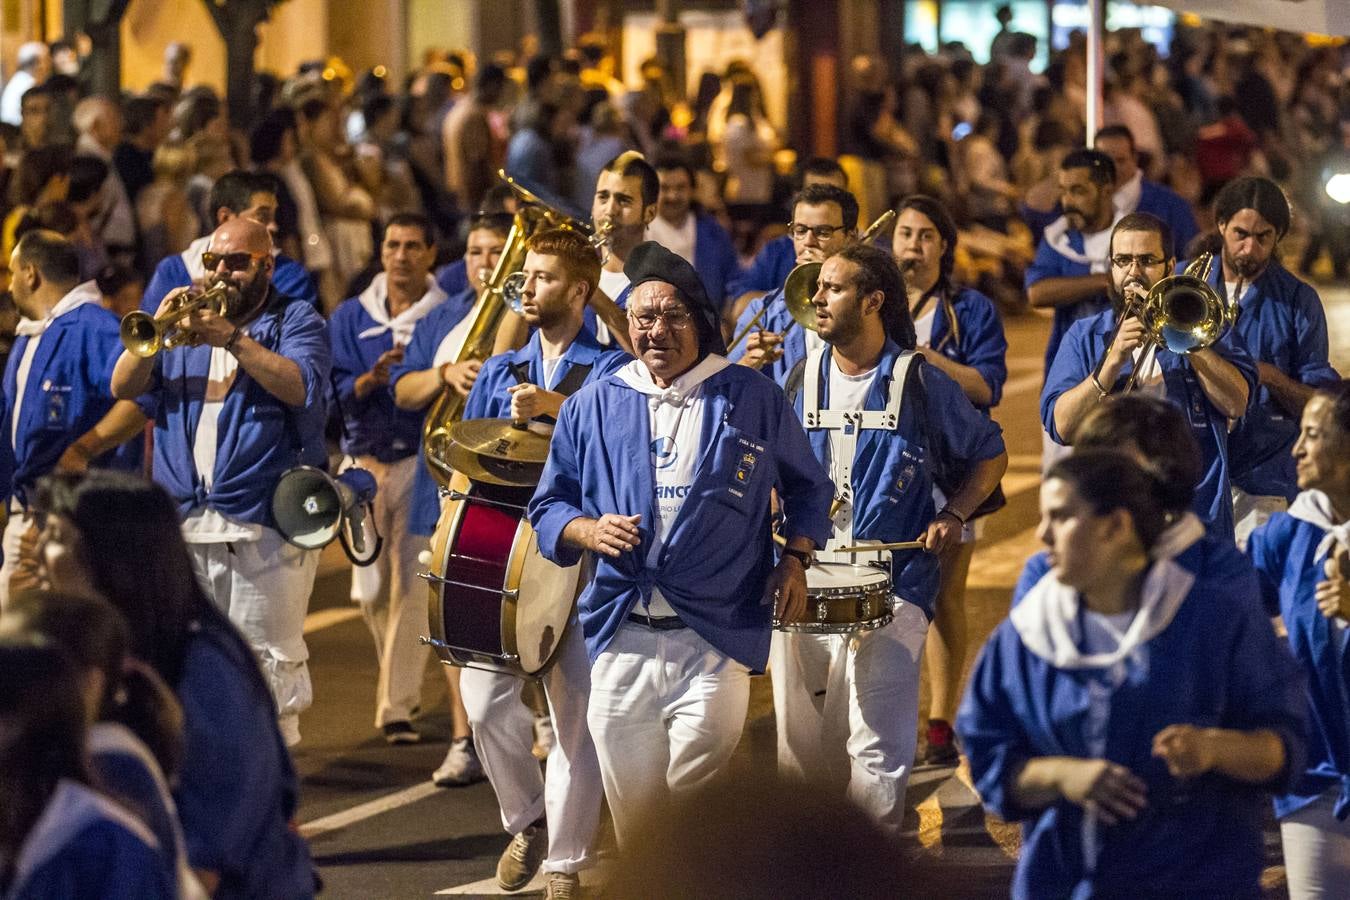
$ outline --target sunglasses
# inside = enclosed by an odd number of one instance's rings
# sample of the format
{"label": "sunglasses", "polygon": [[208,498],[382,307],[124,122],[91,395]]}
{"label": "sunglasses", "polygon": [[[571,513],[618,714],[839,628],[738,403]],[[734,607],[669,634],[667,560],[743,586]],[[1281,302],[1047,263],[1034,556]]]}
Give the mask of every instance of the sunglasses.
{"label": "sunglasses", "polygon": [[227,270],[233,272],[238,272],[247,270],[253,262],[264,258],[269,254],[265,253],[253,254],[245,251],[241,251],[221,254],[208,251],[202,253],[201,260],[205,269],[209,272],[216,271],[223,261]]}

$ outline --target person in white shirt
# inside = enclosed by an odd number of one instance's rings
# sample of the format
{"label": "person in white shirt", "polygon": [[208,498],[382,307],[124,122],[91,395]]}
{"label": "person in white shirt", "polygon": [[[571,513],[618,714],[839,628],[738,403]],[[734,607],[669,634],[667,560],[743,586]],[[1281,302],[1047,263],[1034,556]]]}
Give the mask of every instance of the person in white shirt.
{"label": "person in white shirt", "polygon": [[47,46],[40,42],[28,42],[19,47],[17,58],[18,69],[5,85],[3,92],[0,96],[0,122],[18,126],[21,122],[21,104],[23,95],[32,88],[45,82],[52,72],[52,66],[50,52]]}
{"label": "person in white shirt", "polygon": [[631,352],[623,311],[626,307],[630,290],[629,278],[624,271],[626,261],[634,249],[646,239],[646,230],[656,216],[660,189],[657,173],[641,154],[635,151],[627,151],[614,159],[602,170],[596,184],[591,213],[595,229],[608,229],[608,238],[603,249],[599,291],[613,303],[613,308],[602,303],[587,309],[585,325],[603,346],[617,346]]}

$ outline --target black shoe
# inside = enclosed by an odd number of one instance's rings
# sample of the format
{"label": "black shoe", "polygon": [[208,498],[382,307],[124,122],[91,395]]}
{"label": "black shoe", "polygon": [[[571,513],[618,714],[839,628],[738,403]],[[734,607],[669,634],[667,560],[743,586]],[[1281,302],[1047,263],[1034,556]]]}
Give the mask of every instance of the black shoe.
{"label": "black shoe", "polygon": [[956,742],[956,736],[950,724],[944,720],[934,719],[929,721],[927,732],[927,744],[921,763],[927,766],[944,767],[955,766],[959,763],[959,752]]}
{"label": "black shoe", "polygon": [[394,721],[384,725],[382,730],[386,742],[391,745],[410,744],[420,743],[421,736],[408,721]]}

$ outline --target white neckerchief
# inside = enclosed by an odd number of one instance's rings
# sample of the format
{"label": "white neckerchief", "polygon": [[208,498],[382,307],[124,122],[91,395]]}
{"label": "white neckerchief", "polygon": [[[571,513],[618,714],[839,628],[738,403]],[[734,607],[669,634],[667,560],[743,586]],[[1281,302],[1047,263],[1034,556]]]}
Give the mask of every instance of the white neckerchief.
{"label": "white neckerchief", "polygon": [[1080,599],[1078,590],[1061,583],[1051,571],[1046,573],[1011,612],[1009,618],[1028,650],[1057,668],[1066,669],[1109,668],[1124,660],[1145,643],[1160,634],[1171,622],[1195,581],[1195,576],[1171,559],[1159,559],[1148,569],[1141,591],[1140,605],[1132,623],[1116,649],[1109,653],[1083,654],[1070,632],[1069,625],[1077,619]]}
{"label": "white neckerchief", "polygon": [[1314,559],[1321,558],[1329,554],[1333,544],[1338,544],[1346,550],[1350,552],[1350,520],[1336,524],[1332,518],[1333,512],[1330,499],[1324,492],[1317,490],[1306,490],[1299,493],[1288,509],[1288,514],[1294,518],[1324,529],[1327,533],[1317,546]]}
{"label": "white neckerchief", "polygon": [[1154,543],[1150,556],[1155,559],[1174,559],[1205,536],[1205,527],[1197,515],[1188,511],[1181,516],[1171,525],[1166,528]]}
{"label": "white neckerchief", "polygon": [[204,281],[207,273],[201,259],[202,254],[209,248],[212,235],[208,234],[197,239],[190,243],[188,248],[179,255],[183,261],[191,282],[200,283]]}
{"label": "white neckerchief", "polygon": [[426,290],[421,298],[404,311],[391,318],[387,308],[388,286],[387,272],[377,273],[370,285],[359,295],[358,301],[362,307],[375,322],[375,326],[361,331],[357,336],[360,341],[380,336],[389,331],[393,332],[395,345],[406,346],[409,342],[416,323],[438,305],[448,299],[448,295],[437,286],[432,276],[426,276]]}
{"label": "white neckerchief", "polygon": [[1141,199],[1143,174],[1141,170],[1137,170],[1134,176],[1113,194],[1113,206],[1118,217],[1134,212],[1138,207]]}
{"label": "white neckerchief", "polygon": [[[1072,247],[1069,241],[1070,226],[1066,217],[1061,216],[1045,228],[1044,239],[1055,251],[1074,262],[1091,267],[1095,264],[1100,265],[1103,261],[1093,259]],[[1121,213],[1117,210],[1113,210],[1113,219],[1111,225],[1103,231],[1110,231],[1121,218]],[[1084,233],[1086,247],[1086,238],[1091,236]]]}
{"label": "white neckerchief", "polygon": [[37,320],[20,317],[15,335],[31,337],[43,334],[54,320],[67,313],[88,303],[101,303],[101,294],[95,281],[91,280],[77,285],[62,298],[51,310],[45,318]]}
{"label": "white neckerchief", "polygon": [[626,384],[649,397],[649,403],[654,407],[666,402],[678,407],[685,405],[701,383],[730,365],[728,359],[715,354],[710,354],[688,371],[673,380],[669,388],[662,388],[655,383],[648,368],[639,360],[634,360],[615,372]]}

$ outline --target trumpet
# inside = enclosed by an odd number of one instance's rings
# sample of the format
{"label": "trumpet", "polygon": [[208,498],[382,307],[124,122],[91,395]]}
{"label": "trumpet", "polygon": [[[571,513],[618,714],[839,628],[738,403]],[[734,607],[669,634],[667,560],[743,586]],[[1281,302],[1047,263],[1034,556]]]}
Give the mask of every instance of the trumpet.
{"label": "trumpet", "polygon": [[120,322],[120,338],[127,351],[140,358],[150,358],[162,351],[182,345],[190,336],[183,326],[184,319],[202,310],[208,310],[219,316],[225,316],[228,312],[232,295],[236,292],[232,285],[218,284],[200,293],[187,292],[179,296],[168,310],[156,317],[142,311],[129,312]]}
{"label": "trumpet", "polygon": [[1126,394],[1135,388],[1139,372],[1160,346],[1178,354],[1185,354],[1208,347],[1221,337],[1235,322],[1237,311],[1235,303],[1224,300],[1207,282],[1214,256],[1204,252],[1182,272],[1159,280],[1141,301],[1129,296],[1116,324],[1105,344],[1106,349],[1093,371],[1093,379],[1098,382],[1109,352],[1125,320],[1136,316],[1145,326],[1148,337],[1141,346],[1141,352],[1122,390]]}
{"label": "trumpet", "polygon": [[[816,319],[811,301],[817,291],[819,275],[824,264],[818,262],[808,262],[797,265],[790,272],[783,287],[783,299],[794,322],[812,331],[816,330]],[[858,239],[861,243],[869,243],[897,217],[895,210],[886,210],[866,229]],[[728,353],[753,331],[768,309],[767,303],[733,338],[728,348]]]}

